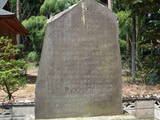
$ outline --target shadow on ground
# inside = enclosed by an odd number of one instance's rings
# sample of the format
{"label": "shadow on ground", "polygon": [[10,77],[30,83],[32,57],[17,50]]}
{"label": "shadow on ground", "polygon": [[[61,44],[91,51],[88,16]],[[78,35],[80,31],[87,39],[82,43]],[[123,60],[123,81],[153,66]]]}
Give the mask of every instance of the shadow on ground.
{"label": "shadow on ground", "polygon": [[27,74],[27,83],[30,84],[35,84],[36,82],[37,76],[33,75],[31,75]]}

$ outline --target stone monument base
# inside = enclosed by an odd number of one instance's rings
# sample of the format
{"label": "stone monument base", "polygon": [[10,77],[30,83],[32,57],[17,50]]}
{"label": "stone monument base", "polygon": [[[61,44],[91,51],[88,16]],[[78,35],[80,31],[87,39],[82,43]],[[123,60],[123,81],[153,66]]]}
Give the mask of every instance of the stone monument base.
{"label": "stone monument base", "polygon": [[137,120],[134,116],[126,115],[118,115],[114,116],[105,116],[91,117],[84,117],[70,118],[64,118],[50,119],[35,119],[38,120]]}

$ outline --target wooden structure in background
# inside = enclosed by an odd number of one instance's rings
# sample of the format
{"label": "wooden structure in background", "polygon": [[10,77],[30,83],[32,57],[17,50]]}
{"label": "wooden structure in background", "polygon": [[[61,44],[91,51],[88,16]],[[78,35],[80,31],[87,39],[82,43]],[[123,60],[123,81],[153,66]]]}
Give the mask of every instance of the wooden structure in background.
{"label": "wooden structure in background", "polygon": [[3,36],[7,36],[11,38],[16,40],[16,35],[19,34],[23,35],[27,35],[28,33],[26,29],[24,27],[18,20],[15,14],[6,10],[5,10],[1,8],[0,9],[0,37]]}

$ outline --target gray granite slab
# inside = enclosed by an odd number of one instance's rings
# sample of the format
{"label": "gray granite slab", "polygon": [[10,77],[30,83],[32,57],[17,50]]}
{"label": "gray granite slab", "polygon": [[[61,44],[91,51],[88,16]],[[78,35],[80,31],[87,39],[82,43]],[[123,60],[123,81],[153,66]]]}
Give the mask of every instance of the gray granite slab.
{"label": "gray granite slab", "polygon": [[121,86],[121,68],[120,51],[118,42],[117,19],[114,13],[112,13],[109,9],[93,0],[84,0],[73,6],[61,13],[53,17],[48,20],[46,33],[43,48],[39,71],[37,80],[36,95],[36,108],[35,110],[37,119],[51,119],[55,118],[78,117],[100,116],[105,115],[113,115],[122,113]]}

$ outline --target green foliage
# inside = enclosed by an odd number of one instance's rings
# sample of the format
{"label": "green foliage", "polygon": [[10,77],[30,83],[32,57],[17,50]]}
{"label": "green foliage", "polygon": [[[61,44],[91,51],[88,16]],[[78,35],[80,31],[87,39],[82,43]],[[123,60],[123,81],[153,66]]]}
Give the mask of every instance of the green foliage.
{"label": "green foliage", "polygon": [[41,14],[46,15],[44,16],[48,16],[52,14],[53,15],[54,15],[62,11],[72,5],[78,2],[80,0],[45,0],[43,4],[40,9]]}
{"label": "green foliage", "polygon": [[0,50],[0,59],[9,60],[16,57],[16,56],[20,51],[14,44],[13,46],[13,42],[12,39],[9,39],[2,37],[0,39],[0,47],[1,45]]}
{"label": "green foliage", "polygon": [[8,0],[10,4],[12,12],[16,12],[16,0]]}
{"label": "green foliage", "polygon": [[37,62],[39,59],[39,55],[34,51],[33,51],[29,53],[27,57],[27,60],[31,62]]}
{"label": "green foliage", "polygon": [[31,17],[27,20],[23,21],[23,24],[25,27],[29,32],[29,37],[32,43],[32,47],[35,52],[40,55],[42,47],[44,37],[46,22],[47,18],[43,16],[33,16]]}
{"label": "green foliage", "polygon": [[122,52],[126,50],[127,42],[125,40],[121,40],[120,38],[119,42],[120,46]]}
{"label": "green foliage", "polygon": [[132,36],[131,35],[131,22],[130,13],[131,15],[130,11],[121,11],[117,13],[118,18],[119,22],[120,34],[119,34],[121,39],[125,39],[126,35]]}
{"label": "green foliage", "polygon": [[136,75],[135,75],[137,79],[141,79],[144,83],[149,84],[153,84],[160,83],[160,67],[159,62],[160,58],[159,54],[155,54],[155,52],[159,49],[160,49],[158,40],[160,39],[160,33],[159,35],[160,27],[160,12],[159,8],[160,2],[159,0],[117,0],[116,2],[121,4],[115,6],[118,7],[114,10],[118,11],[117,15],[118,15],[120,27],[120,39],[127,40],[127,36],[128,36],[130,41],[132,41],[132,36],[133,32],[132,27],[132,17],[135,16],[136,22],[136,27],[137,35],[136,33],[137,39],[136,37],[137,51],[137,57],[136,61],[137,65],[137,71]]}
{"label": "green foliage", "polygon": [[[24,21],[22,20],[27,19],[32,16],[36,16],[39,15],[40,10],[39,12],[39,10],[41,6],[44,1],[45,0],[20,0],[21,5],[20,3],[21,8],[20,12],[21,10],[21,20]],[[16,13],[16,0],[9,0],[12,12]]]}
{"label": "green foliage", "polygon": [[149,72],[146,76],[145,83],[152,85],[159,84],[160,84],[160,73],[152,72],[150,74]]}
{"label": "green foliage", "polygon": [[119,23],[119,29],[120,27],[119,32],[119,39],[121,40],[119,40],[121,51],[122,56],[126,55],[126,53],[125,53],[127,49],[126,50],[127,46],[128,42],[129,44],[129,39],[131,39],[131,28],[130,30],[131,26],[131,22],[130,13],[129,11],[121,11],[117,13],[117,15]]}
{"label": "green foliage", "polygon": [[134,14],[140,16],[150,13],[154,13],[152,12],[160,10],[159,9],[160,1],[158,0],[123,0],[122,4],[125,4],[126,8],[131,9],[132,11],[132,15]]}
{"label": "green foliage", "polygon": [[144,83],[149,84],[159,84],[160,82],[160,61],[159,63],[160,57],[160,52],[158,52],[158,47],[153,46],[149,44],[142,44],[144,45],[140,45],[140,48],[142,49],[138,49],[139,56],[138,57],[137,63],[138,67],[138,71],[139,75],[143,79]]}
{"label": "green foliage", "polygon": [[50,15],[51,11],[54,13],[56,12],[55,9],[56,0],[45,0],[43,4],[40,9],[40,12],[41,14]]}
{"label": "green foliage", "polygon": [[[143,14],[146,16],[141,17],[141,22],[140,24],[138,38],[137,37],[138,43],[138,56],[139,62],[137,63],[141,63],[141,67],[140,65],[138,65],[139,69],[139,71],[144,73],[144,79],[145,83],[152,84],[160,83],[160,66],[159,62],[160,58],[160,42],[157,41],[160,39],[160,33],[159,35],[160,27],[160,14],[158,8],[157,10],[157,5],[159,3],[160,5],[160,2],[157,1],[157,3],[157,4],[152,4],[155,3],[156,1],[156,0],[151,1],[153,2],[153,3],[149,0],[146,1],[138,4],[142,4],[147,6],[145,6],[146,11],[141,8],[143,13],[137,12],[137,15]],[[138,9],[140,9],[139,7]]]}
{"label": "green foliage", "polygon": [[26,82],[25,72],[26,66],[26,62],[22,59],[16,59],[16,58],[20,52],[20,49],[17,48],[16,45],[14,45],[12,40],[7,38],[1,37],[0,40],[0,73],[0,89],[1,89],[8,94],[7,99],[8,97],[8,100],[14,99],[13,98],[12,94],[17,91],[20,87],[24,86]]}

